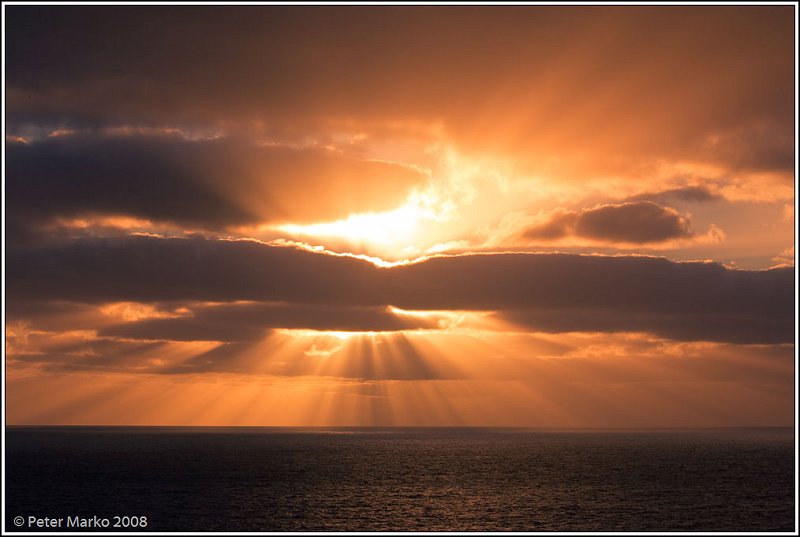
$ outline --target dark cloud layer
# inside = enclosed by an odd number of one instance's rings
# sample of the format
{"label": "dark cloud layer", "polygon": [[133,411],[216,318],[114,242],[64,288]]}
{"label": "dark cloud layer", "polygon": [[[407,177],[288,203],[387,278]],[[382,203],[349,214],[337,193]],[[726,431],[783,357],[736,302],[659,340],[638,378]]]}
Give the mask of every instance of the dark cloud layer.
{"label": "dark cloud layer", "polygon": [[[792,267],[759,271],[734,271],[714,263],[677,263],[657,258],[518,254],[474,255],[436,258],[406,266],[379,268],[365,261],[243,241],[210,241],[195,239],[160,239],[139,237],[121,240],[86,240],[40,249],[11,248],[7,253],[7,288],[9,301],[66,300],[82,302],[192,300],[230,301],[239,300],[273,301],[347,308],[392,306],[413,310],[487,310],[545,331],[585,330],[618,331],[640,330],[678,339],[770,343],[785,343],[793,341],[794,311],[794,271]],[[268,326],[272,313],[258,310],[244,326],[258,326],[259,315]],[[367,322],[362,318],[347,326],[368,330],[381,320]]]}
{"label": "dark cloud layer", "polygon": [[691,230],[689,219],[673,209],[661,206],[651,201],[633,201],[620,204],[607,204],[577,211],[561,210],[554,212],[547,221],[528,228],[522,233],[527,239],[554,240],[572,236],[607,242],[636,243],[650,243],[691,237],[695,234]]}
{"label": "dark cloud layer", "polygon": [[[191,6],[7,6],[6,15],[7,120],[12,133],[26,125],[94,125],[98,124],[205,125],[228,121],[261,122],[273,131],[305,135],[323,130],[331,118],[371,122],[410,120],[440,123],[467,148],[503,149],[520,155],[536,147],[542,153],[577,146],[685,156],[726,158],[738,166],[743,157],[737,148],[747,149],[747,167],[792,169],[791,132],[793,23],[792,6],[487,6],[447,7],[425,6]],[[749,150],[753,135],[766,152]],[[715,134],[722,142],[711,147],[705,142]],[[507,118],[516,126],[510,133]]]}
{"label": "dark cloud layer", "polygon": [[554,333],[573,332],[616,332],[623,326],[626,331],[637,332],[649,332],[665,338],[684,341],[708,340],[732,343],[753,344],[788,343],[792,341],[790,318],[783,322],[765,313],[685,312],[680,314],[637,312],[625,312],[609,308],[587,308],[583,310],[568,309],[558,310],[519,310],[499,313],[498,317],[522,328]]}
{"label": "dark cloud layer", "polygon": [[398,317],[385,308],[377,307],[360,307],[250,303],[246,304],[228,304],[194,308],[191,316],[171,318],[149,319],[105,327],[98,332],[101,336],[156,340],[199,341],[253,341],[263,337],[265,330],[275,328],[341,331],[394,331],[437,327],[436,320],[404,317]]}
{"label": "dark cloud layer", "polygon": [[373,264],[356,259],[316,254],[287,247],[270,247],[254,241],[217,241],[197,239],[161,239],[141,237],[68,241],[64,244],[38,248],[12,248],[7,251],[7,298],[23,297],[45,300],[67,300],[99,303],[118,300],[143,302],[180,300],[213,301],[254,300],[351,305],[381,305],[370,297],[377,296],[378,275]]}
{"label": "dark cloud layer", "polygon": [[55,137],[31,144],[11,143],[6,146],[6,171],[9,218],[13,227],[22,228],[57,217],[76,217],[88,215],[124,215],[209,229],[277,221],[310,222],[341,218],[355,212],[388,208],[397,204],[413,186],[423,181],[423,176],[407,168],[379,162],[360,161],[321,149],[295,149],[284,147],[264,147],[237,139],[190,141],[176,135],[152,136],[107,136],[75,134]]}

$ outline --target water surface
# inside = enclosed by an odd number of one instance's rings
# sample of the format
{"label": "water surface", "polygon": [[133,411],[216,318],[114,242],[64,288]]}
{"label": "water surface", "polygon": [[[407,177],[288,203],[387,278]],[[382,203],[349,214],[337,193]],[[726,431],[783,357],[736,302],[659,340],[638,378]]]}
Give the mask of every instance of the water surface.
{"label": "water surface", "polygon": [[794,531],[794,437],[792,429],[732,429],[677,431],[593,431],[571,432],[485,429],[371,429],[10,427],[6,431],[7,529],[14,529],[14,516],[147,516],[148,531],[380,531]]}

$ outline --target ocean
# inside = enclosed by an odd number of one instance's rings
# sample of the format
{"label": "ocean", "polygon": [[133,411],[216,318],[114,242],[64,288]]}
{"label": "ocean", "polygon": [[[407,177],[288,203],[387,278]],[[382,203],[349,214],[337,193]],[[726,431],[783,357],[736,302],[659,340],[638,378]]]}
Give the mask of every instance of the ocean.
{"label": "ocean", "polygon": [[[554,431],[453,428],[326,429],[133,427],[9,427],[6,431],[6,529],[13,531],[400,531],[795,531],[794,432],[790,429],[730,429],[626,431]],[[110,527],[75,527],[79,524],[105,524]]]}

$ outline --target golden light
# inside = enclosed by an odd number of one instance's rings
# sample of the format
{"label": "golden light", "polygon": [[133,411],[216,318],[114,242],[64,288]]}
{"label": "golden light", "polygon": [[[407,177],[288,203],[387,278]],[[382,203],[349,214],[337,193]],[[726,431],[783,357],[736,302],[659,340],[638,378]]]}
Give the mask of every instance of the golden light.
{"label": "golden light", "polygon": [[286,240],[312,243],[333,252],[375,256],[382,261],[414,260],[426,255],[483,246],[494,247],[497,223],[510,214],[548,204],[574,190],[574,186],[553,182],[540,175],[515,170],[506,159],[490,155],[473,155],[463,153],[450,144],[443,143],[419,149],[421,155],[436,161],[428,171],[430,180],[426,186],[413,189],[402,204],[389,211],[356,213],[340,220],[307,224],[288,222],[280,224],[263,224],[254,229],[239,230],[264,240]]}
{"label": "golden light", "polygon": [[394,210],[382,212],[354,214],[343,220],[306,225],[288,224],[277,226],[277,230],[296,236],[339,239],[355,245],[376,247],[381,250],[399,252],[406,255],[420,253],[419,241],[424,240],[423,234],[428,224],[444,221],[450,208],[431,192],[422,193],[413,192],[405,203]]}
{"label": "golden light", "polygon": [[373,336],[377,334],[377,332],[354,331],[335,331],[323,330],[301,329],[277,329],[278,333],[297,338],[316,338],[327,337],[334,338],[341,341],[345,341],[356,336],[370,335]]}

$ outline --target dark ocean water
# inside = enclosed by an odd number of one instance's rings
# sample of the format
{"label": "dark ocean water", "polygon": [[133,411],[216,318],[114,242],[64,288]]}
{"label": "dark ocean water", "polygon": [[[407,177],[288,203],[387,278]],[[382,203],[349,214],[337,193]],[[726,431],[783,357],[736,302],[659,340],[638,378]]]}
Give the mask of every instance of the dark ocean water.
{"label": "dark ocean water", "polygon": [[[381,530],[454,531],[794,531],[794,433],[788,429],[621,432],[553,432],[483,429],[325,429],[223,428],[71,428],[8,428],[6,434],[7,530],[27,530],[28,516],[63,518],[74,516],[107,518],[113,526],[115,516],[147,516],[147,531],[301,531],[316,530],[377,531]],[[25,526],[16,528],[12,519],[25,516]]]}

